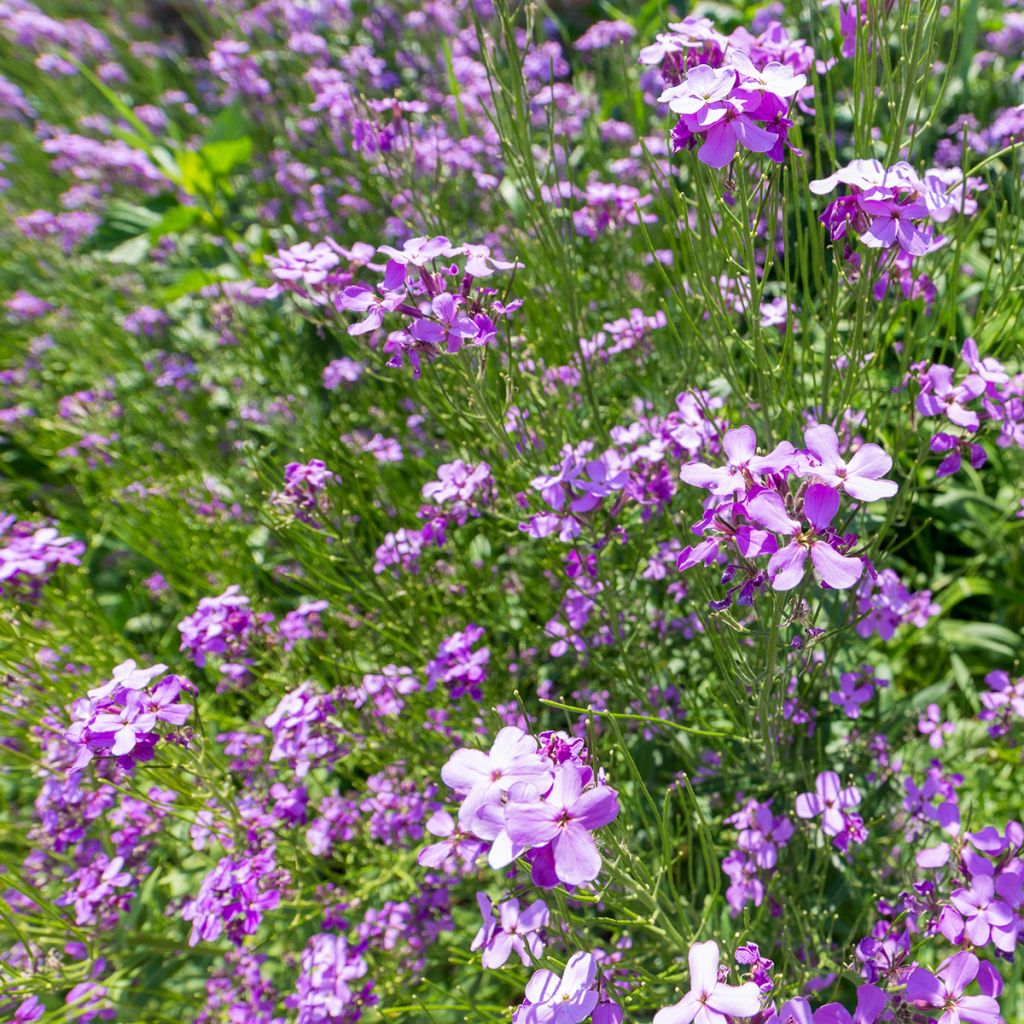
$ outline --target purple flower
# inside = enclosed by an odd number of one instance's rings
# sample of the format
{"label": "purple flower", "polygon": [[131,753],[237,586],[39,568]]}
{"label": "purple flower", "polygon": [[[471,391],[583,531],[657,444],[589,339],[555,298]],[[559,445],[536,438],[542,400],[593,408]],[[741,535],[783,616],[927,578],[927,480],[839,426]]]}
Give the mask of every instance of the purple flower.
{"label": "purple flower", "polygon": [[544,946],[540,933],[548,924],[549,910],[542,900],[537,900],[521,912],[519,901],[513,898],[500,904],[496,918],[491,900],[484,892],[478,892],[477,900],[484,923],[476,935],[470,947],[474,951],[483,949],[482,963],[485,968],[496,969],[504,965],[512,953],[516,953],[525,967],[538,959],[543,952]]}
{"label": "purple flower", "polygon": [[904,997],[910,1003],[920,1008],[929,1007],[942,1010],[937,1024],[1001,1024],[1002,1020],[996,1000],[988,995],[972,996],[964,995],[965,989],[978,976],[980,963],[977,956],[967,951],[956,954],[944,962],[935,974],[923,968],[914,968],[907,977]]}
{"label": "purple flower", "polygon": [[912,221],[924,219],[929,213],[928,207],[920,201],[898,202],[892,199],[878,199],[860,198],[859,203],[860,210],[871,217],[870,223],[860,236],[862,241],[870,248],[889,248],[898,243],[902,251],[916,257],[928,252],[934,236],[920,229]]}
{"label": "purple flower", "polygon": [[463,868],[470,868],[486,849],[486,843],[475,836],[460,829],[453,818],[446,811],[438,810],[426,821],[426,829],[431,835],[440,838],[440,842],[429,844],[419,852],[417,861],[421,866],[442,869],[450,862],[455,861],[455,871],[460,863]]}
{"label": "purple flower", "polygon": [[596,878],[601,869],[601,858],[590,832],[611,822],[617,817],[619,809],[616,791],[605,785],[598,785],[588,790],[583,789],[590,769],[582,770],[570,764],[559,767],[550,791],[541,799],[524,799],[526,793],[512,791],[505,812],[506,829],[512,842],[524,848],[549,847],[553,857],[553,867],[558,879],[567,885],[582,885]]}
{"label": "purple flower", "polygon": [[844,492],[854,499],[869,502],[891,497],[897,492],[898,486],[895,482],[881,479],[892,468],[892,459],[876,444],[862,444],[848,463],[840,457],[838,438],[834,429],[826,425],[819,425],[805,430],[805,445],[818,462],[810,471],[825,484]]}
{"label": "purple flower", "polygon": [[404,241],[401,251],[387,245],[379,246],[377,251],[386,254],[394,262],[404,266],[424,267],[439,257],[452,257],[462,253],[462,247],[452,246],[448,239],[442,236],[428,237],[421,236]]}
{"label": "purple flower", "polygon": [[955,730],[955,725],[951,722],[942,722],[941,717],[941,710],[937,704],[932,703],[927,706],[924,716],[918,720],[918,730],[921,735],[928,736],[929,745],[934,749],[940,749],[943,745],[945,736],[951,735]]}
{"label": "purple flower", "polygon": [[337,244],[325,241],[316,243],[302,242],[278,252],[276,256],[268,257],[267,265],[274,277],[291,289],[304,295],[317,290],[325,283],[341,262]]}
{"label": "purple flower", "polygon": [[474,338],[479,334],[479,327],[472,319],[460,312],[462,301],[460,297],[444,292],[431,299],[431,308],[434,319],[423,317],[416,319],[409,328],[409,332],[416,340],[426,344],[445,344],[449,352],[458,352],[463,340]]}
{"label": "purple flower", "polygon": [[0,594],[33,601],[38,598],[43,585],[61,564],[78,565],[85,550],[85,544],[62,536],[52,527],[39,527],[29,523],[16,521],[15,515],[0,517]]}
{"label": "purple flower", "polygon": [[749,425],[726,431],[721,443],[728,459],[724,467],[710,467],[700,462],[691,462],[681,468],[679,475],[682,480],[692,486],[706,488],[717,496],[725,496],[747,489],[753,481],[752,474],[762,475],[781,472],[790,466],[794,452],[793,446],[788,442],[781,442],[768,456],[756,456],[757,441],[755,433]]}
{"label": "purple flower", "polygon": [[483,806],[490,803],[501,803],[511,787],[518,783],[530,784],[542,793],[548,788],[552,775],[552,764],[538,753],[537,741],[517,727],[508,725],[498,733],[489,753],[467,748],[455,751],[441,770],[442,781],[464,798],[459,814],[460,825],[468,831],[473,831]]}
{"label": "purple flower", "polygon": [[861,798],[858,790],[854,787],[842,788],[840,779],[837,773],[830,771],[817,775],[814,792],[798,794],[795,804],[796,815],[804,820],[822,816],[822,828],[825,834],[832,837],[840,835],[846,828],[846,818],[843,811],[859,805]]}
{"label": "purple flower", "polygon": [[369,1002],[373,983],[358,984],[369,970],[360,948],[351,946],[344,936],[320,932],[309,940],[300,958],[300,971],[295,994],[287,999],[287,1005],[297,1009],[296,1024],[337,1024],[358,1019],[358,1007]]}
{"label": "purple flower", "polygon": [[442,641],[438,648],[437,655],[426,667],[428,680],[427,691],[432,691],[438,683],[442,683],[449,688],[451,697],[456,700],[468,695],[475,700],[481,700],[483,695],[481,687],[486,678],[490,654],[489,647],[474,648],[475,644],[484,637],[485,630],[471,623],[463,630],[455,633]]}
{"label": "purple flower", "polygon": [[482,278],[491,276],[495,270],[510,270],[523,266],[517,262],[501,260],[491,255],[489,247],[482,244],[467,244],[461,247],[463,254],[467,257],[465,265],[466,273],[476,278]]}
{"label": "purple flower", "polygon": [[849,1011],[839,1003],[830,1003],[824,1005],[813,1013],[813,1024],[875,1024],[885,1008],[887,1001],[885,992],[873,984],[865,984],[858,987],[855,1013],[851,1015]]}
{"label": "purple flower", "polygon": [[829,693],[829,699],[831,703],[840,707],[849,719],[859,718],[861,706],[871,700],[874,695],[874,684],[885,685],[887,681],[875,679],[869,666],[863,666],[860,672],[841,673],[839,690]]}
{"label": "purple flower", "polygon": [[88,696],[96,700],[106,698],[119,689],[134,691],[145,689],[154,678],[167,670],[167,666],[163,664],[158,664],[148,669],[139,668],[134,660],[129,659],[114,667],[110,680],[101,686],[88,691]]}
{"label": "purple flower", "polygon": [[30,1024],[40,1019],[45,1012],[45,1007],[36,996],[32,995],[23,1000],[16,1008],[12,1020],[12,1024]]}
{"label": "purple flower", "polygon": [[972,878],[970,888],[960,888],[954,891],[949,900],[964,920],[964,933],[972,944],[979,947],[986,945],[993,938],[993,930],[1003,929],[1014,921],[1014,915],[1010,905],[997,889],[1005,891],[1010,898],[1020,898],[1020,878],[1012,875],[1005,875],[995,879],[991,874],[979,873]]}
{"label": "purple flower", "polygon": [[597,1005],[599,996],[594,987],[596,967],[592,953],[579,952],[570,958],[561,977],[548,970],[540,970],[534,973],[525,990],[526,1002],[517,1009],[513,1017],[513,1024],[581,1024],[591,1013]]}
{"label": "purple flower", "polygon": [[916,408],[924,416],[945,415],[953,424],[968,430],[975,431],[979,429],[980,421],[977,412],[966,408],[966,403],[972,401],[985,391],[985,383],[979,376],[969,375],[958,386],[952,384],[953,368],[942,364],[935,364],[928,369],[922,381],[922,388],[916,400]]}
{"label": "purple flower", "polygon": [[729,1018],[745,1018],[754,1016],[761,1009],[761,996],[759,986],[753,982],[747,982],[739,986],[732,986],[719,979],[720,953],[716,942],[709,940],[691,946],[688,957],[691,989],[676,1005],[659,1010],[654,1018],[654,1024],[728,1024]]}
{"label": "purple flower", "polygon": [[824,535],[838,511],[840,499],[838,491],[821,484],[811,484],[804,496],[803,513],[811,528],[805,531],[798,522],[790,517],[780,496],[772,491],[760,491],[747,504],[749,514],[754,521],[775,533],[791,536],[790,543],[770,556],[767,569],[772,587],[779,592],[789,590],[799,585],[804,577],[806,560],[809,553],[816,579],[834,589],[849,589],[861,577],[864,567],[862,560],[840,554]]}

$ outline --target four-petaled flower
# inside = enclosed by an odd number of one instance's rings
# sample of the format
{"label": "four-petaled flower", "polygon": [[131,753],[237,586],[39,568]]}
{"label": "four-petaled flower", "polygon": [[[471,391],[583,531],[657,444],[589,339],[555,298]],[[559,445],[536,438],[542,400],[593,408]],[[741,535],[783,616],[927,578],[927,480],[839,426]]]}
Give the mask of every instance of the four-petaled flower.
{"label": "four-petaled flower", "polygon": [[747,982],[739,986],[729,985],[719,979],[719,949],[715,942],[710,940],[692,945],[688,956],[691,990],[674,1006],[662,1009],[655,1015],[653,1024],[725,1024],[729,1018],[748,1018],[758,1013],[761,1005],[760,989],[755,982]]}
{"label": "four-petaled flower", "polygon": [[843,811],[858,806],[861,799],[860,794],[856,787],[843,788],[838,773],[828,771],[817,775],[814,792],[806,792],[797,796],[795,806],[796,815],[804,820],[822,816],[822,829],[826,835],[834,837],[843,832],[846,827],[846,822]]}

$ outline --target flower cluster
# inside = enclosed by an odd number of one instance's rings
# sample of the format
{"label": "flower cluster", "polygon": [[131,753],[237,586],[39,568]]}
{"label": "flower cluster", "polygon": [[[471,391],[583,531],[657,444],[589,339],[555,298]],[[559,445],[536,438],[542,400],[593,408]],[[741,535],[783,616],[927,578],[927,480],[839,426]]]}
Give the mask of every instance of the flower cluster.
{"label": "flower cluster", "polygon": [[682,82],[665,90],[658,99],[680,116],[672,132],[673,147],[678,150],[698,147],[697,158],[711,168],[722,168],[732,162],[740,144],[750,152],[767,154],[775,163],[783,160],[791,121],[787,116],[791,100],[806,84],[806,75],[794,73],[792,67],[773,61],[758,69],[741,49],[726,54],[727,64],[717,68],[702,64],[691,68]]}
{"label": "flower cluster", "polygon": [[220,596],[201,598],[195,611],[177,625],[181,636],[180,650],[187,651],[197,667],[204,667],[210,654],[223,660],[218,669],[230,679],[244,680],[248,672],[247,652],[253,639],[262,632],[274,617],[268,613],[257,614],[251,610],[249,598],[241,593],[238,585],[231,585]]}
{"label": "flower cluster", "polygon": [[430,661],[426,667],[428,692],[433,691],[439,683],[446,687],[452,700],[457,700],[467,695],[477,701],[482,699],[481,687],[485,679],[490,658],[490,648],[474,646],[486,635],[483,628],[471,623],[461,630],[448,637],[439,644],[435,658]]}
{"label": "flower cluster", "polygon": [[514,952],[525,966],[540,959],[544,949],[542,934],[549,921],[549,912],[545,903],[538,899],[525,909],[521,909],[519,900],[515,898],[507,899],[496,908],[486,893],[478,892],[477,900],[483,922],[470,947],[474,951],[483,949],[482,963],[485,968],[494,969],[502,967]]}
{"label": "flower cluster", "polygon": [[[766,455],[757,455],[756,434],[748,425],[728,431],[722,440],[728,463],[715,467],[696,461],[684,466],[679,475],[684,482],[708,490],[711,495],[702,518],[693,530],[704,539],[679,553],[677,568],[681,571],[699,564],[724,563],[723,583],[738,579],[720,606],[727,606],[734,598],[742,604],[751,604],[756,593],[768,584],[776,591],[789,591],[799,586],[805,577],[808,559],[817,582],[831,589],[848,589],[857,584],[868,560],[848,553],[856,546],[857,536],[833,528],[843,495],[856,502],[870,502],[895,495],[898,484],[883,478],[893,465],[890,457],[875,444],[862,444],[847,462],[842,456],[836,431],[822,424],[805,430],[805,448],[797,449],[784,440]],[[764,569],[755,560],[769,555]]]}
{"label": "flower cluster", "polygon": [[313,767],[328,766],[343,756],[346,750],[338,731],[329,721],[338,708],[338,695],[319,693],[311,683],[306,682],[284,696],[264,723],[271,733],[273,745],[269,758],[271,762],[284,761],[293,769],[297,778],[303,779]]}
{"label": "flower cluster", "polygon": [[41,527],[25,522],[19,522],[13,514],[0,519],[0,596],[13,597],[31,601],[37,599],[45,583],[61,565],[79,566],[85,548],[84,543],[60,535],[54,527]]}
{"label": "flower cluster", "polygon": [[298,519],[317,529],[321,526],[314,514],[322,515],[327,512],[329,501],[326,491],[328,486],[340,484],[340,478],[327,468],[322,460],[314,459],[306,463],[291,462],[286,465],[284,473],[284,488],[279,492],[275,492],[271,499],[273,504],[289,511]]}
{"label": "flower cluster", "polygon": [[726,898],[735,916],[750,902],[756,907],[762,904],[766,893],[765,879],[775,871],[778,860],[778,851],[788,843],[793,834],[793,826],[787,815],[773,815],[770,800],[762,803],[752,799],[746,801],[740,810],[724,821],[737,829],[736,849],[730,852],[722,861],[722,868],[731,883],[726,893]]}
{"label": "flower cluster", "polygon": [[1024,678],[1012,680],[1007,672],[998,670],[986,674],[984,681],[990,690],[981,694],[982,711],[980,715],[981,720],[994,722],[988,729],[993,736],[1002,736],[1009,732],[1014,719],[1024,721]]}
{"label": "flower cluster", "polygon": [[188,944],[216,941],[223,933],[237,946],[241,946],[245,936],[255,934],[265,913],[277,907],[282,897],[282,889],[288,883],[288,873],[277,867],[273,848],[222,857],[204,878],[194,899],[187,902],[181,911],[182,917],[192,925]]}
{"label": "flower cluster", "polygon": [[868,838],[863,821],[852,809],[861,803],[861,794],[855,786],[843,787],[837,772],[827,771],[817,775],[814,791],[799,794],[796,798],[795,809],[797,817],[807,820],[819,818],[822,831],[839,850],[847,851],[851,843],[862,843]]}
{"label": "flower cluster", "polygon": [[[78,750],[71,770],[81,770],[96,757],[114,757],[122,767],[126,768],[137,762],[151,760],[156,742],[171,735],[185,743],[185,738],[178,731],[187,721],[193,710],[191,706],[177,701],[182,692],[194,690],[188,679],[166,673],[167,665],[159,664],[144,670],[130,659],[114,667],[110,680],[88,692],[88,696],[72,704],[72,724],[65,732],[65,738]],[[158,732],[158,722],[175,728],[171,734]]]}
{"label": "flower cluster", "polygon": [[618,814],[618,794],[587,765],[576,748],[551,734],[541,736],[541,743],[517,727],[507,726],[498,733],[489,753],[467,748],[455,751],[442,770],[442,779],[461,799],[458,817],[460,831],[490,844],[488,859],[492,868],[504,868],[524,854],[530,863],[534,884],[546,888],[561,884],[579,887],[594,880],[601,870],[601,858],[591,833],[614,820]]}
{"label": "flower cluster", "polygon": [[360,1018],[363,1008],[374,1005],[377,1000],[373,994],[374,980],[363,981],[369,968],[360,948],[351,946],[343,935],[320,933],[311,938],[302,953],[296,993],[288,999],[288,1005],[297,1010],[296,1024],[352,1024]]}
{"label": "flower cluster", "polygon": [[1000,429],[995,443],[1001,448],[1024,448],[1024,374],[1010,375],[999,361],[992,357],[981,358],[975,339],[966,338],[961,351],[962,374],[957,382],[955,369],[943,363],[915,365],[919,388],[915,403],[917,411],[923,418],[941,417],[949,427],[935,433],[930,440],[930,451],[945,456],[936,470],[936,477],[940,478],[958,473],[965,458],[976,471],[986,464],[988,454],[977,439],[985,423],[992,423]]}
{"label": "flower cluster", "polygon": [[932,169],[920,175],[904,161],[886,168],[878,161],[857,159],[825,178],[809,182],[810,191],[817,195],[830,194],[841,184],[847,186],[848,194],[832,201],[820,217],[833,241],[845,239],[845,258],[851,260],[855,256],[848,237],[855,234],[869,249],[896,250],[897,255],[913,258],[930,252],[944,244],[944,240],[935,234],[934,225],[945,223],[956,214],[968,216],[978,210],[974,193],[984,187],[979,179],[966,180],[956,170]]}
{"label": "flower cluster", "polygon": [[479,285],[497,271],[512,270],[520,264],[493,257],[488,246],[480,244],[453,245],[444,236],[407,239],[400,250],[386,244],[377,250],[388,258],[380,283],[374,289],[366,285],[348,285],[334,299],[338,309],[364,317],[347,328],[350,335],[359,336],[382,328],[386,314],[396,313],[404,317],[403,330],[389,335],[383,350],[392,353],[388,366],[400,366],[407,357],[417,378],[421,370],[421,360],[459,351],[463,345],[487,346],[495,339],[498,322],[519,307],[520,301],[504,303],[495,288]]}

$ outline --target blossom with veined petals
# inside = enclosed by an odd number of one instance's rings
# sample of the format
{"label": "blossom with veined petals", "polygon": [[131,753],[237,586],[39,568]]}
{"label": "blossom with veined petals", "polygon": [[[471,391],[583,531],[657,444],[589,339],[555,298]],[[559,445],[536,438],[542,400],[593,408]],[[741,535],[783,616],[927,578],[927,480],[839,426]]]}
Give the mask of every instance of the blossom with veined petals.
{"label": "blossom with veined petals", "polygon": [[674,1006],[662,1009],[654,1016],[654,1024],[726,1024],[728,1018],[745,1018],[753,1016],[760,1010],[761,997],[758,985],[751,981],[738,986],[732,986],[720,981],[718,971],[720,956],[717,943],[710,940],[692,945],[688,956],[691,990]]}
{"label": "blossom with veined petals", "polygon": [[880,479],[892,468],[892,458],[876,444],[863,444],[847,463],[840,457],[838,436],[833,428],[827,425],[818,425],[805,430],[805,444],[819,464],[810,469],[810,473],[829,486],[845,492],[851,497],[861,501],[869,502],[891,497],[898,491],[897,482]]}
{"label": "blossom with veined petals", "polygon": [[842,810],[858,806],[861,798],[858,790],[854,787],[843,788],[838,773],[829,771],[818,774],[813,792],[803,793],[797,796],[795,806],[797,816],[806,819],[822,816],[822,828],[826,835],[838,836],[845,829],[845,819]]}
{"label": "blossom with veined petals", "polygon": [[579,1024],[589,1016],[597,1004],[599,997],[598,992],[593,988],[596,974],[596,966],[592,953],[579,952],[570,958],[561,977],[548,970],[537,970],[526,987],[525,994],[527,1001],[519,1007],[513,1018],[513,1024]]}

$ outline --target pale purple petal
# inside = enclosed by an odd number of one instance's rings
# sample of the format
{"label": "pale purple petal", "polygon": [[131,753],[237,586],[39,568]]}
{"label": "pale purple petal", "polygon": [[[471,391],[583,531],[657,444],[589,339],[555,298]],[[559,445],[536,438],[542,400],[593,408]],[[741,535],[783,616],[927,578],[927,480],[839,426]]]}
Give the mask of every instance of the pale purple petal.
{"label": "pale purple petal", "polygon": [[826,542],[821,541],[813,544],[811,548],[811,558],[818,579],[833,589],[843,590],[854,586],[863,573],[864,565],[860,559],[839,554]]}
{"label": "pale purple petal", "polygon": [[778,591],[788,591],[799,585],[804,575],[804,569],[807,552],[805,548],[794,542],[777,552],[770,558],[767,569],[772,588]]}
{"label": "pale purple petal", "polygon": [[712,992],[718,983],[717,974],[720,957],[719,950],[716,942],[709,940],[691,946],[688,956],[692,992],[708,994]]}

